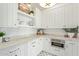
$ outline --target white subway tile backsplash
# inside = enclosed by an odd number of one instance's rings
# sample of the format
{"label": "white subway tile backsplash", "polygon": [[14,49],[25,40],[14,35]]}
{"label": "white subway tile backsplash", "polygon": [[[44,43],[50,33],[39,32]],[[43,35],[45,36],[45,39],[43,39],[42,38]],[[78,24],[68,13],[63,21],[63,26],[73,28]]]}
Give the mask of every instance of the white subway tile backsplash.
{"label": "white subway tile backsplash", "polygon": [[63,29],[57,28],[53,28],[55,29],[49,29],[45,30],[45,33],[49,34],[53,34],[64,35],[66,33]]}
{"label": "white subway tile backsplash", "polygon": [[33,34],[37,31],[35,29],[29,28],[14,28],[4,27],[0,27],[0,31],[6,32],[6,36],[10,36],[19,35],[25,35],[23,34],[28,35]]}

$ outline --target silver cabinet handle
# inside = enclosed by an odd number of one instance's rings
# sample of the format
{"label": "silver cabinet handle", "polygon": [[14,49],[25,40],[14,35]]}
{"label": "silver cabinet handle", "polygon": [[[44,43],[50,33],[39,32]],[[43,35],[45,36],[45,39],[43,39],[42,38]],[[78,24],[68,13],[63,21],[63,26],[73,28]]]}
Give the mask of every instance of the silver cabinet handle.
{"label": "silver cabinet handle", "polygon": [[18,47],[18,49],[11,51],[8,53],[12,53],[20,49]]}
{"label": "silver cabinet handle", "polygon": [[24,21],[19,21],[19,24],[23,24]]}
{"label": "silver cabinet handle", "polygon": [[16,19],[19,20],[21,19]]}
{"label": "silver cabinet handle", "polygon": [[33,44],[37,42],[35,42],[35,41],[31,43]]}
{"label": "silver cabinet handle", "polygon": [[14,24],[15,26],[17,25],[15,24]]}

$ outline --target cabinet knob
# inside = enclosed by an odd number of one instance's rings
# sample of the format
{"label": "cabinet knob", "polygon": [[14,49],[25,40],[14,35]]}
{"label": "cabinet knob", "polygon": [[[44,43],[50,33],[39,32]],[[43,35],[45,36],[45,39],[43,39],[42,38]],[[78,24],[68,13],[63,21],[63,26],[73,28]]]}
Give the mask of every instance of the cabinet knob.
{"label": "cabinet knob", "polygon": [[37,42],[35,42],[35,41],[31,43],[33,44]]}
{"label": "cabinet knob", "polygon": [[17,25],[15,24],[14,24],[15,26]]}
{"label": "cabinet knob", "polygon": [[16,54],[15,56],[17,56]]}
{"label": "cabinet knob", "polygon": [[8,52],[11,53],[13,52]]}
{"label": "cabinet knob", "polygon": [[16,19],[19,20],[21,19]]}

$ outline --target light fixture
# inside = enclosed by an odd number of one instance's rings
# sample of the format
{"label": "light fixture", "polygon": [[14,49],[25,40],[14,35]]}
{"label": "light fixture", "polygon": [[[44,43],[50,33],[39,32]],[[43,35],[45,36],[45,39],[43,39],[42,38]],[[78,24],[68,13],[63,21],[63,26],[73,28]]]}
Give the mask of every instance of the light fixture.
{"label": "light fixture", "polygon": [[51,7],[57,3],[40,3],[40,6],[44,8],[48,8]]}

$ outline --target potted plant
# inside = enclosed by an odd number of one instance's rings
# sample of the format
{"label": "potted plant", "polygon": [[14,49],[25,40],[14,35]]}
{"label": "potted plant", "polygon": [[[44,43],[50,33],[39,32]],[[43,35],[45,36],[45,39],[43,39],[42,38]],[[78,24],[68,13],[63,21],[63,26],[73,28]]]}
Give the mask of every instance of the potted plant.
{"label": "potted plant", "polygon": [[78,33],[78,26],[75,28],[64,28],[65,32],[67,32],[67,33],[69,37],[73,37],[76,38]]}
{"label": "potted plant", "polygon": [[78,34],[78,25],[75,29],[75,33],[73,37],[73,38],[77,38]]}
{"label": "potted plant", "polygon": [[34,16],[32,15],[34,15],[34,11],[30,11],[29,14],[30,15]]}
{"label": "potted plant", "polygon": [[2,42],[3,38],[5,35],[5,33],[4,32],[0,32],[0,42]]}

